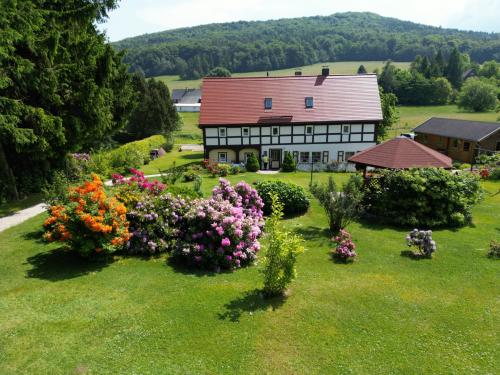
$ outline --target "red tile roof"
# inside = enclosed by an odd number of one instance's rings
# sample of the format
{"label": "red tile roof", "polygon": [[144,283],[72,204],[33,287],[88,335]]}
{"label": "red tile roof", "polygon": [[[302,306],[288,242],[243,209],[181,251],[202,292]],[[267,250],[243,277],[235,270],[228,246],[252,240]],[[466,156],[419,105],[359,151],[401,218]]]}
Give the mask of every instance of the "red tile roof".
{"label": "red tile roof", "polygon": [[[364,121],[377,122],[382,120],[382,114],[376,75],[368,74],[361,75],[299,76],[272,77],[212,78],[205,78],[202,85],[203,91],[200,118],[200,126],[215,125],[252,124],[275,123],[341,122],[346,121]],[[305,108],[305,98],[312,96],[314,101],[314,108]],[[264,98],[272,98],[272,110],[264,110]]]}
{"label": "red tile roof", "polygon": [[358,164],[382,168],[399,169],[433,167],[452,168],[452,159],[447,156],[440,153],[411,139],[404,137],[399,137],[371,147],[352,156],[348,161]]}

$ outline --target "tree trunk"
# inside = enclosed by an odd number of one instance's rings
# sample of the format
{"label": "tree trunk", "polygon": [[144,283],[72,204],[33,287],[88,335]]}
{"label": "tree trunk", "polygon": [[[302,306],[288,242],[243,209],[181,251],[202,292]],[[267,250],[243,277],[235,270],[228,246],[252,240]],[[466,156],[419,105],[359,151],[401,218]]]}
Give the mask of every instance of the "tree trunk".
{"label": "tree trunk", "polygon": [[6,156],[4,150],[2,142],[0,142],[0,179],[5,185],[7,189],[7,198],[11,200],[18,200],[19,196],[16,185],[15,178],[10,167]]}

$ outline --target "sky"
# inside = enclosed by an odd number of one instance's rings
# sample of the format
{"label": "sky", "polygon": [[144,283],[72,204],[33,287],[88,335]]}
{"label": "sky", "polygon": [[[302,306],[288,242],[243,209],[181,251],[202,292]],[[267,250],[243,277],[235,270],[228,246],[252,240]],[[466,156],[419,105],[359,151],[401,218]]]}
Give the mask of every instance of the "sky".
{"label": "sky", "polygon": [[107,22],[99,27],[106,32],[111,42],[129,37],[171,29],[196,25],[244,20],[263,20],[320,15],[328,15],[339,12],[354,11],[368,11],[387,16],[429,25],[468,30],[491,32],[500,32],[500,0],[336,0],[170,0],[120,0],[118,9],[112,11]]}

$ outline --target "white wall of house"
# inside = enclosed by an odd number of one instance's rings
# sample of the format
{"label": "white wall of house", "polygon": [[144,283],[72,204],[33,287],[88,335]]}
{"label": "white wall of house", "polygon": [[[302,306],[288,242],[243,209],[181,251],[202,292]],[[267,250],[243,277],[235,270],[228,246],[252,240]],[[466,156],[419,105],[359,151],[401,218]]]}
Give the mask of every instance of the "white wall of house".
{"label": "white wall of house", "polygon": [[177,103],[173,105],[176,107],[176,108],[178,112],[200,112],[200,109],[201,105],[196,103],[192,104],[185,104]]}

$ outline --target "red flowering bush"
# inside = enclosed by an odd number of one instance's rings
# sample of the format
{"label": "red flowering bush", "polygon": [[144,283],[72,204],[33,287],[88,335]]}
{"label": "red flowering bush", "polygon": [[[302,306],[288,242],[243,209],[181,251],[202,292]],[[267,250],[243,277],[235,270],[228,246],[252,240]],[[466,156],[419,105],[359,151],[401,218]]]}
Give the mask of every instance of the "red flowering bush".
{"label": "red flowering bush", "polygon": [[352,240],[352,238],[349,232],[343,229],[341,229],[338,235],[331,239],[337,244],[334,250],[333,248],[332,254],[335,258],[341,261],[346,262],[352,262],[357,255],[355,251],[356,246]]}
{"label": "red flowering bush", "polygon": [[92,181],[87,181],[81,186],[69,188],[69,203],[49,207],[50,217],[43,223],[46,230],[44,237],[48,241],[57,241],[65,243],[73,250],[84,256],[89,256],[96,253],[112,253],[122,248],[129,241],[128,223],[126,219],[126,207],[115,198],[106,196],[101,179],[96,175],[92,175]]}
{"label": "red flowering bush", "polygon": [[163,184],[156,180],[152,181],[148,180],[142,172],[132,168],[130,171],[133,175],[129,178],[126,178],[120,174],[116,173],[112,175],[112,182],[115,187],[115,195],[117,199],[124,203],[129,210],[135,207],[135,206],[145,195],[158,195],[166,189],[166,185]]}
{"label": "red flowering bush", "polygon": [[488,168],[485,168],[481,169],[479,173],[480,173],[480,177],[483,179],[488,179],[490,175],[490,170]]}

